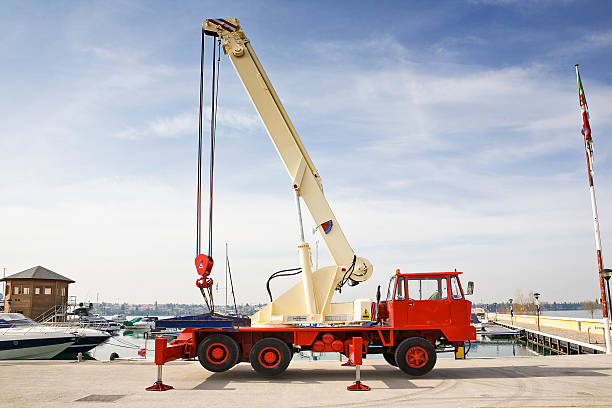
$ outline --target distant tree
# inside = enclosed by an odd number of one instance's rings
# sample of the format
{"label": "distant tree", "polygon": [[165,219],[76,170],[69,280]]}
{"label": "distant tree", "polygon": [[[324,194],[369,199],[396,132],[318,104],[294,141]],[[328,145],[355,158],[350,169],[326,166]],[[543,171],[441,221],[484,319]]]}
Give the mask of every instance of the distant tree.
{"label": "distant tree", "polygon": [[584,301],[582,304],[583,308],[591,314],[591,318],[595,317],[594,316],[594,313],[598,306],[598,303],[595,301]]}
{"label": "distant tree", "polygon": [[514,314],[535,315],[536,313],[536,308],[535,299],[532,292],[530,292],[526,295],[519,291],[518,291],[515,296],[513,303]]}

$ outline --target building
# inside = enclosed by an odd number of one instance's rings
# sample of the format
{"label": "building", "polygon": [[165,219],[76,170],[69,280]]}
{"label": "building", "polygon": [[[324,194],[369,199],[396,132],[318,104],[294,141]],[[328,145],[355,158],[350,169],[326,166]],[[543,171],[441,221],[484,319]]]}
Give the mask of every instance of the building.
{"label": "building", "polygon": [[41,266],[37,266],[9,276],[0,280],[6,282],[6,286],[4,300],[4,310],[7,312],[21,313],[28,317],[35,319],[57,306],[62,306],[66,305],[68,298],[68,284],[76,282],[68,278]]}

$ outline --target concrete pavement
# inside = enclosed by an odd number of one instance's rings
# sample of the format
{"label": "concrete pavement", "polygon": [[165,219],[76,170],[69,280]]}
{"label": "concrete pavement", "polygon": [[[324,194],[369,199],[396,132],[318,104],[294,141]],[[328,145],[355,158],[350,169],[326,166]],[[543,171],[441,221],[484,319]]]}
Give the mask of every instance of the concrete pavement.
{"label": "concrete pavement", "polygon": [[350,392],[345,389],[354,379],[354,368],[344,367],[333,361],[292,362],[288,370],[278,378],[268,379],[257,375],[246,362],[225,373],[210,373],[194,361],[179,361],[166,364],[164,371],[164,382],[174,386],[174,390],[163,392],[148,392],[143,389],[154,382],[157,368],[150,362],[116,361],[112,362],[20,361],[0,361],[0,407],[7,407],[148,407],[268,407],[372,407],[376,406],[463,407],[513,407],[612,406],[612,356],[600,355],[561,356],[454,360],[441,358],[432,372],[421,378],[410,377],[382,361],[366,362],[362,370],[362,381],[373,388],[368,392]]}

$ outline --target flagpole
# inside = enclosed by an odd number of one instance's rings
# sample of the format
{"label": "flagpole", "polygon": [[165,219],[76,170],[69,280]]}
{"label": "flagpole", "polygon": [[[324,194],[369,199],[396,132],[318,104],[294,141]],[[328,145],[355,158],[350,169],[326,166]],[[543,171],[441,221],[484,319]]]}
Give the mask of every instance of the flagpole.
{"label": "flagpole", "polygon": [[[586,99],[579,74],[578,63],[575,66],[579,91],[579,98],[581,114],[583,122],[583,126],[582,133],[584,138],[588,177],[593,216],[595,236],[598,271],[603,270],[603,264],[601,246],[601,241],[597,208],[593,179],[594,173],[593,167],[592,144],[591,132],[589,120],[588,107],[586,103]],[[612,354],[612,342],[610,330],[610,322],[609,318],[606,289],[604,279],[598,272],[600,287],[602,312],[604,327],[604,334],[606,345],[606,354]]]}

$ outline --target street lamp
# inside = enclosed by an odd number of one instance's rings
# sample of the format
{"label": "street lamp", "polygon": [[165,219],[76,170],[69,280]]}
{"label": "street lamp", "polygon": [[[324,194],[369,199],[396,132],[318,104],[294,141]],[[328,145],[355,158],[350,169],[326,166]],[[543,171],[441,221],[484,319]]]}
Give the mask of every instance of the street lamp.
{"label": "street lamp", "polygon": [[540,305],[539,301],[540,293],[537,293],[537,292],[533,294],[534,296],[535,297],[537,310],[536,309],[537,321],[538,331],[540,331]]}
{"label": "street lamp", "polygon": [[511,297],[509,300],[510,310],[511,322],[512,326],[514,324],[513,321],[514,312],[513,311],[513,300]]}

